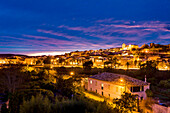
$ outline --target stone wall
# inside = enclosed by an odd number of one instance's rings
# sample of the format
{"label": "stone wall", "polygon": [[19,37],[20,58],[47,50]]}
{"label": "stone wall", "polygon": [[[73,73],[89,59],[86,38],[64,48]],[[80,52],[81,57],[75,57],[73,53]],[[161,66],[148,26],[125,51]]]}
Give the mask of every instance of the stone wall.
{"label": "stone wall", "polygon": [[153,111],[153,113],[170,113],[170,107],[166,107],[158,104],[154,104],[152,107]]}

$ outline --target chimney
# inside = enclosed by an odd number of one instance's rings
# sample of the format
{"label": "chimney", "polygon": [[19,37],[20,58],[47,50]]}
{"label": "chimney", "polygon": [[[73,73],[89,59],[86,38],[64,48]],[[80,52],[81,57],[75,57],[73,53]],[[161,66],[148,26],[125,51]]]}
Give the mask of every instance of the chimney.
{"label": "chimney", "polygon": [[147,82],[147,79],[145,74],[145,82]]}

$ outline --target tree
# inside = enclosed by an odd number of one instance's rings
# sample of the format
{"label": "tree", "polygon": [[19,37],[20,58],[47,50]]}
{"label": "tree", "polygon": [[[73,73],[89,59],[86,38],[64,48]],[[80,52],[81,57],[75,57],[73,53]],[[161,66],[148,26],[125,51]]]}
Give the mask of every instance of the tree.
{"label": "tree", "polygon": [[25,101],[24,99],[24,101],[20,108],[20,113],[50,113],[51,109],[51,104],[50,100],[46,97],[45,98],[41,95],[40,94],[36,96],[32,96],[31,100],[29,101]]}
{"label": "tree", "polygon": [[58,77],[57,84],[57,88],[62,95],[69,97],[71,97],[72,94],[74,94],[74,88],[76,87],[73,86],[74,80],[71,78],[64,80],[64,79],[60,77],[59,79]]}
{"label": "tree", "polygon": [[36,65],[42,65],[42,61],[43,60],[39,59],[36,61]]}
{"label": "tree", "polygon": [[153,94],[151,90],[149,89],[148,89],[145,91],[147,95],[147,97],[153,97]]}
{"label": "tree", "polygon": [[32,96],[35,96],[41,94],[46,96],[51,99],[55,96],[54,95],[52,91],[44,89],[22,89],[18,91],[17,91],[10,96],[9,107],[9,109],[10,113],[19,113],[19,109],[21,104],[22,104],[24,99],[26,100],[30,100]]}
{"label": "tree", "polygon": [[57,67],[57,72],[59,76],[67,74],[69,74],[67,69],[64,67],[59,67],[58,69]]}
{"label": "tree", "polygon": [[135,68],[137,64],[137,60],[135,60],[134,62]]}
{"label": "tree", "polygon": [[126,63],[127,69],[128,71],[129,67],[130,63],[128,62]]}
{"label": "tree", "polygon": [[34,96],[29,100],[25,100],[23,103],[20,107],[20,113],[54,113],[115,113],[115,112],[112,106],[109,105],[105,102],[99,102],[88,99],[82,98],[84,97],[69,100],[64,98],[60,99],[56,98],[52,103],[48,98],[45,97],[45,98],[41,95],[36,95],[38,96]]}
{"label": "tree", "polygon": [[12,67],[10,68],[6,68],[5,70],[5,68],[0,71],[0,87],[2,90],[6,90],[10,93],[14,93],[17,88],[21,87],[22,84],[27,80],[28,80],[28,76],[24,73],[20,71],[20,68],[16,68]]}
{"label": "tree", "polygon": [[88,61],[83,63],[83,67],[85,71],[91,71],[92,65],[93,67],[93,62],[92,61]]}
{"label": "tree", "polygon": [[137,110],[138,106],[137,107],[138,97],[137,99],[138,96],[137,95],[133,95],[130,93],[123,93],[125,94],[121,95],[121,99],[115,98],[117,99],[113,99],[113,104],[116,104],[115,110],[119,113],[126,113],[134,111],[132,110]]}
{"label": "tree", "polygon": [[141,66],[140,70],[146,75],[148,76],[146,77],[155,77],[153,76],[154,74],[157,70],[157,63],[153,61],[147,61],[146,63],[142,64],[141,65]]}
{"label": "tree", "polygon": [[43,63],[46,64],[51,64],[51,57],[49,56],[48,55],[46,59],[44,59]]}

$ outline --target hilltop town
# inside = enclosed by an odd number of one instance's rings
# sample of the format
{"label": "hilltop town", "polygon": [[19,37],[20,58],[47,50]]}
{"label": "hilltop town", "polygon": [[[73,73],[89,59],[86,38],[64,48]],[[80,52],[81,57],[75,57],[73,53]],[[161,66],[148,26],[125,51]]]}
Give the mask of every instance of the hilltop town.
{"label": "hilltop town", "polygon": [[[122,113],[122,109],[126,113],[126,111],[140,113],[140,112],[149,113],[158,113],[160,112],[169,113],[170,107],[170,78],[169,74],[170,70],[170,44],[166,45],[163,45],[151,43],[150,45],[145,44],[140,47],[137,45],[127,45],[123,43],[121,47],[106,49],[79,51],[75,51],[62,55],[50,56],[33,56],[9,54],[0,54],[0,105],[1,111],[7,110],[8,111],[14,111],[27,110],[29,113],[33,106],[37,109],[36,104],[46,103],[41,107],[37,110],[46,108],[45,106],[50,105],[51,112],[53,112],[52,106],[57,105],[61,105],[61,108],[55,107],[54,112],[59,111],[62,109],[64,113],[71,112],[67,107],[72,105],[71,110],[73,111],[81,106],[83,111],[91,111],[90,107],[94,107],[93,112],[98,113],[98,109],[104,109],[104,112],[113,113]],[[31,99],[29,104],[25,104],[24,99]],[[44,97],[48,97],[47,102],[44,102]],[[119,103],[123,103],[123,105],[119,105]],[[30,105],[31,109],[27,109]],[[131,105],[134,105],[132,110]],[[68,105],[64,104],[68,102]],[[35,98],[36,102],[33,101]],[[67,110],[67,112],[63,110]]]}
{"label": "hilltop town", "polygon": [[121,47],[112,48],[108,49],[91,50],[79,51],[75,51],[68,53],[63,54],[65,55],[47,56],[36,56],[16,55],[1,55],[0,58],[0,64],[1,66],[5,65],[14,64],[28,65],[39,66],[44,66],[45,63],[46,65],[45,59],[47,59],[47,57],[50,57],[50,63],[49,63],[51,67],[63,67],[61,66],[68,67],[83,67],[83,63],[87,61],[92,61],[93,63],[93,68],[100,68],[109,67],[117,69],[139,69],[141,65],[147,61],[153,61],[157,64],[157,69],[162,70],[170,70],[170,44],[166,45],[163,45],[151,43],[149,44],[151,45],[145,44],[140,47],[137,45],[131,45],[133,44],[126,45],[124,42]]}

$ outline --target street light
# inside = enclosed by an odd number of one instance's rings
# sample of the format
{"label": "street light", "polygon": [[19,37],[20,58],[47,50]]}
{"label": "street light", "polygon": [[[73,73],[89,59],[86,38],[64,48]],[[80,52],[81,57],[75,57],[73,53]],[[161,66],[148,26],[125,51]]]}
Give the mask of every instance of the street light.
{"label": "street light", "polygon": [[126,91],[126,80],[122,78],[121,77],[120,82],[124,83],[123,82],[125,83],[125,93]]}
{"label": "street light", "polygon": [[74,75],[74,72],[70,72],[70,75]]}
{"label": "street light", "polygon": [[123,79],[120,79],[121,82],[123,82]]}

